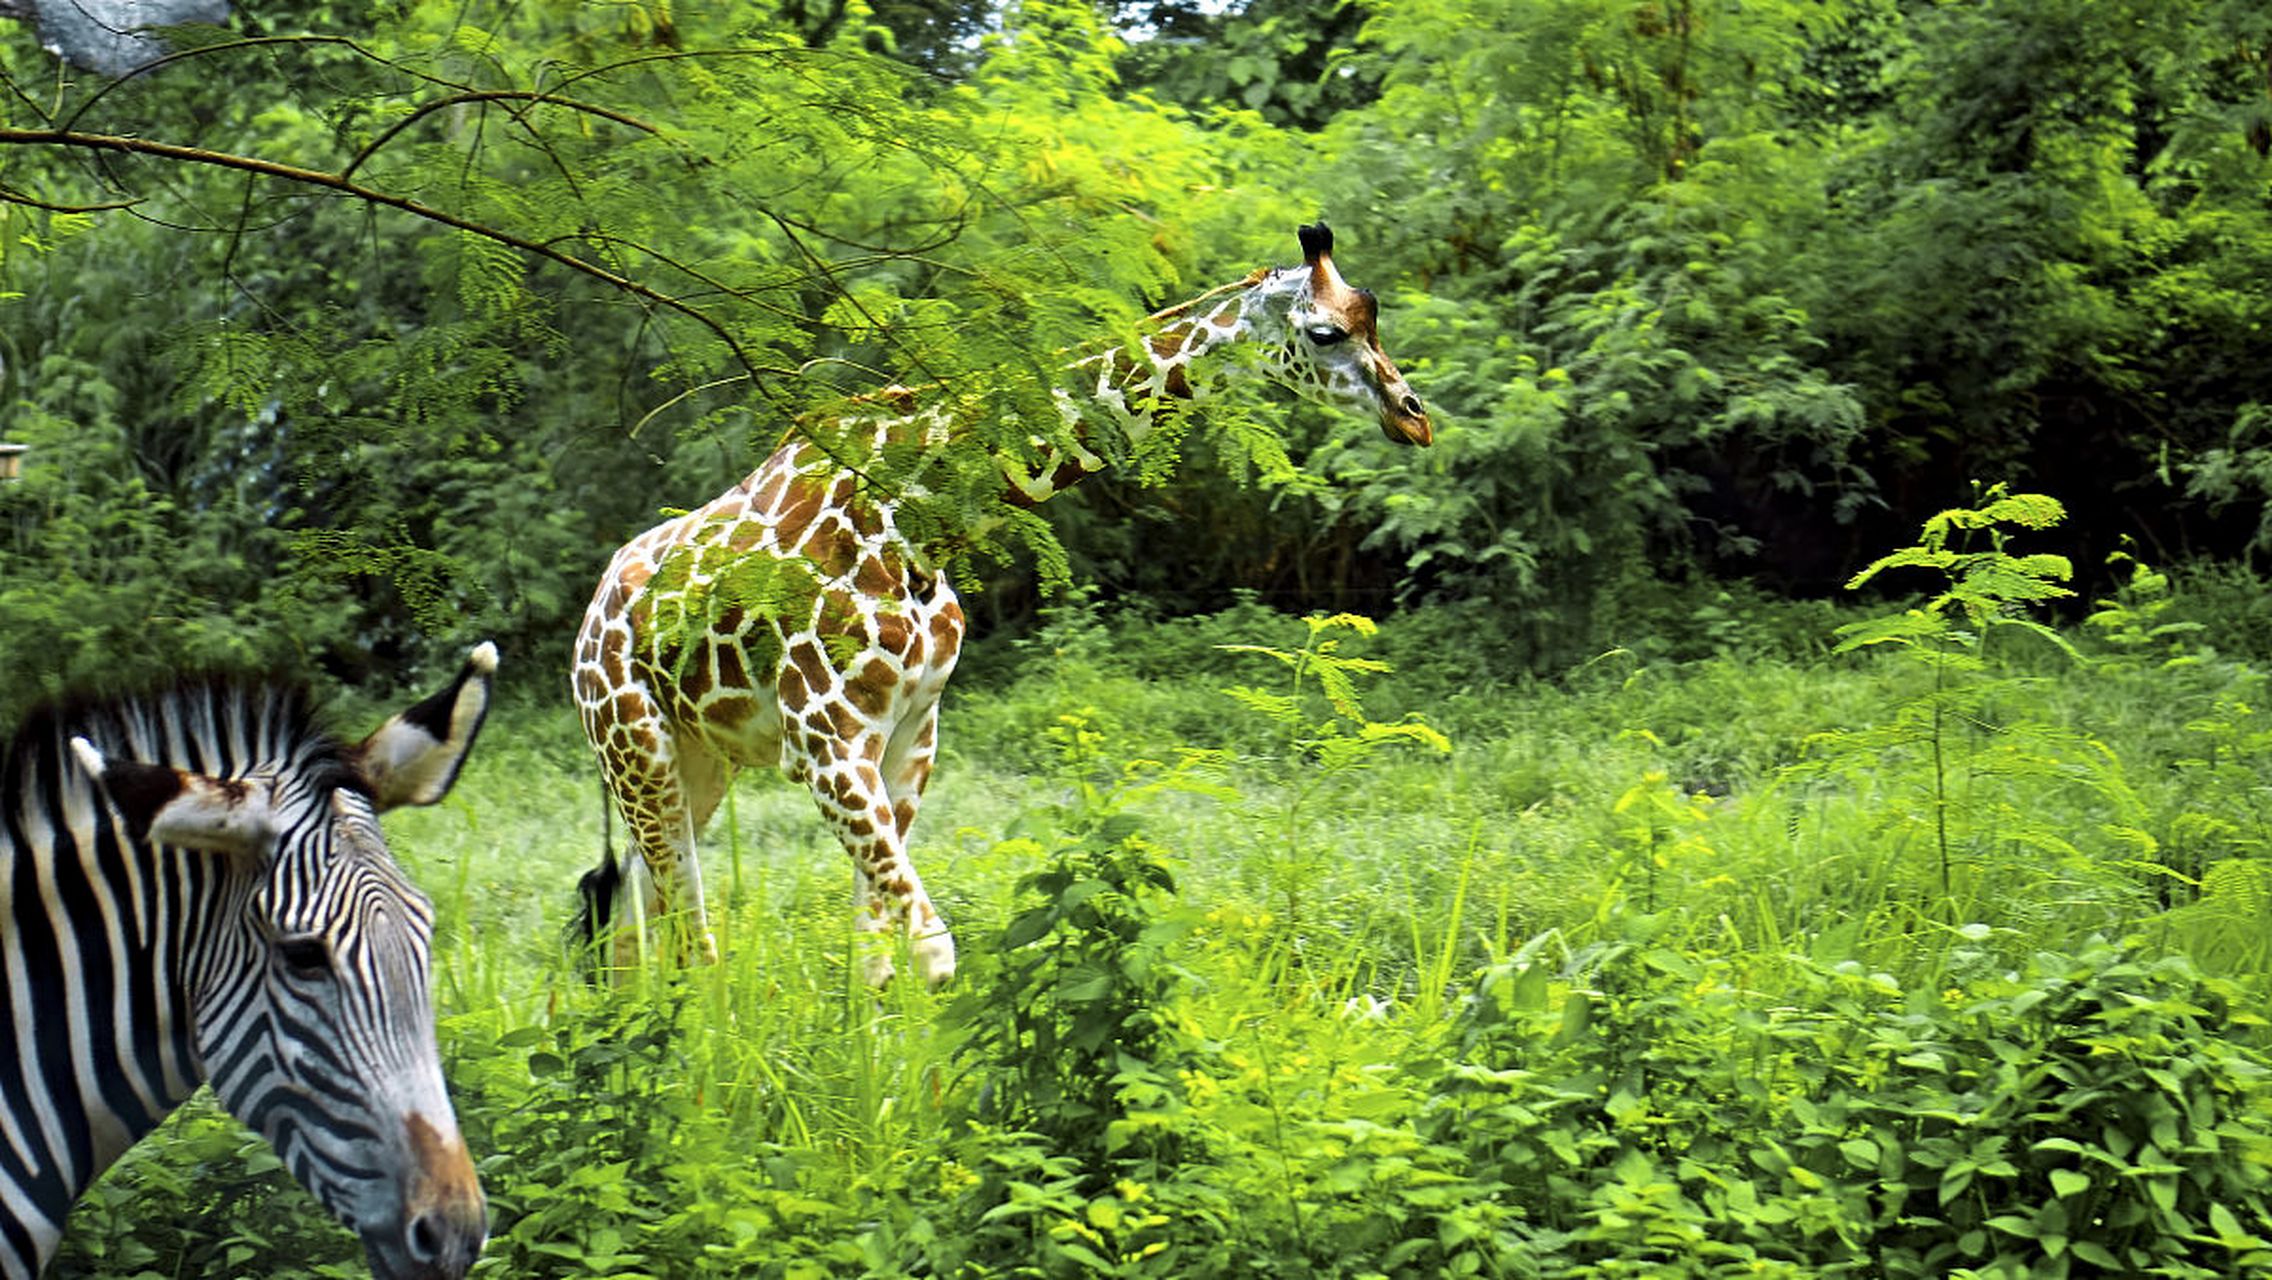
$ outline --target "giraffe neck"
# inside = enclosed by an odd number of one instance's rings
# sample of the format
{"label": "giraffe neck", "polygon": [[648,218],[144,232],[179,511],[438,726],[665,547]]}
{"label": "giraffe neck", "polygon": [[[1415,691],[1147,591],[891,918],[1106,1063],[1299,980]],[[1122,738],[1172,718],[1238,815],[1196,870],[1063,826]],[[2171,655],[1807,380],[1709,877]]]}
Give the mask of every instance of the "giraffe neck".
{"label": "giraffe neck", "polygon": [[1158,327],[1134,344],[1113,347],[1067,365],[1053,396],[1072,439],[1070,446],[1043,445],[1038,466],[1007,455],[999,457],[1013,503],[1036,504],[1110,465],[1092,448],[1100,429],[1120,435],[1130,448],[1140,443],[1185,401],[1203,400],[1224,375],[1236,376],[1237,362],[1206,358],[1241,344],[1255,343],[1267,352],[1285,339],[1287,309],[1303,280],[1301,272],[1263,270],[1233,286],[1151,317]]}

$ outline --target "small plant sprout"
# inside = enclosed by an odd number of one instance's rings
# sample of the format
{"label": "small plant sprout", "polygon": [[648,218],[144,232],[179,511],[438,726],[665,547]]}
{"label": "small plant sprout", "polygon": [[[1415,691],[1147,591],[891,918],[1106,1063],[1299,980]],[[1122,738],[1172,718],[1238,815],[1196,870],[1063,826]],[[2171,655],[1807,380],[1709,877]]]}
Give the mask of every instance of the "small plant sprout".
{"label": "small plant sprout", "polygon": [[1217,646],[1227,652],[1258,655],[1281,664],[1290,674],[1281,690],[1240,684],[1223,692],[1277,729],[1285,750],[1279,761],[1284,799],[1261,817],[1274,827],[1290,928],[1299,928],[1304,891],[1322,853],[1303,838],[1313,804],[1326,787],[1377,762],[1386,749],[1419,746],[1444,755],[1451,751],[1451,741],[1416,713],[1389,724],[1368,718],[1358,690],[1358,678],[1389,672],[1389,663],[1340,653],[1343,631],[1370,638],[1378,631],[1375,622],[1357,614],[1339,613],[1305,617],[1306,634],[1300,647],[1290,650],[1265,645],[1231,644]]}

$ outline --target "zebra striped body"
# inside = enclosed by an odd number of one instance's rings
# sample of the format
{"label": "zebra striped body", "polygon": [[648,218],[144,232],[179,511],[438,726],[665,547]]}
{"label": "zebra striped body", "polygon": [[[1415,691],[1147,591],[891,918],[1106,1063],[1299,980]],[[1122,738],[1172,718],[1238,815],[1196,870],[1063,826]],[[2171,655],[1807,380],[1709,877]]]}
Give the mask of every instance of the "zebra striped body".
{"label": "zebra striped body", "polygon": [[486,711],[495,649],[483,644],[448,688],[393,718],[360,744],[344,744],[316,730],[297,692],[216,680],[137,698],[37,714],[0,757],[0,1185],[0,1278],[31,1280],[55,1250],[69,1206],[92,1180],[206,1079],[230,1111],[270,1141],[287,1167],[334,1215],[361,1234],[378,1277],[461,1277],[485,1239],[485,1207],[441,1077],[429,994],[431,908],[392,860],[375,816],[395,804],[432,803],[448,791]]}

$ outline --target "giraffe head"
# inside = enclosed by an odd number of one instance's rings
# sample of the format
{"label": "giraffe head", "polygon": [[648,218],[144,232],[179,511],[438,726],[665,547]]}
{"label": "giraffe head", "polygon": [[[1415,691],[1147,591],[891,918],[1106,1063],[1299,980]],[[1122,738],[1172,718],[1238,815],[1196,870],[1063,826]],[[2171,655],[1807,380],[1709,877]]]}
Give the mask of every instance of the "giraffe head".
{"label": "giraffe head", "polygon": [[1287,314],[1288,330],[1278,360],[1280,376],[1304,397],[1375,419],[1390,442],[1426,446],[1432,442],[1432,424],[1424,406],[1380,344],[1377,325],[1378,307],[1372,292],[1349,286],[1332,263],[1332,233],[1322,222],[1297,229],[1306,265],[1276,274],[1295,285]]}

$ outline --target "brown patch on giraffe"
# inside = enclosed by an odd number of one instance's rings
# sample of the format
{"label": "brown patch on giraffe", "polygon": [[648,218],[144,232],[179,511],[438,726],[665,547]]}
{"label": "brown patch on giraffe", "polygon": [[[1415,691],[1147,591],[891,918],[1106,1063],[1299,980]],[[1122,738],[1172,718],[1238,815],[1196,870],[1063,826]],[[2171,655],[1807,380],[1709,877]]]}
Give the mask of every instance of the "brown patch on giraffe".
{"label": "brown patch on giraffe", "polygon": [[771,516],[777,512],[789,482],[789,476],[786,471],[769,468],[765,479],[754,491],[750,499],[751,510]]}
{"label": "brown patch on giraffe", "polygon": [[804,726],[816,735],[831,735],[834,727],[828,712],[837,705],[833,703],[825,703],[822,707],[814,709],[804,717]]}
{"label": "brown patch on giraffe", "polygon": [[867,640],[868,634],[859,599],[848,591],[839,589],[824,592],[818,602],[815,625],[817,631],[824,635],[847,636]]}
{"label": "brown patch on giraffe", "polygon": [[903,587],[902,578],[879,556],[872,555],[861,561],[853,586],[860,592],[871,597],[897,596]]}
{"label": "brown patch on giraffe", "polygon": [[603,702],[608,697],[608,684],[589,665],[580,665],[574,673],[575,692],[580,702],[590,704]]}
{"label": "brown patch on giraffe", "polygon": [[940,648],[939,658],[942,662],[957,649],[964,622],[964,615],[959,605],[951,604],[933,614],[928,629]]}
{"label": "brown patch on giraffe", "polygon": [[858,551],[857,543],[850,527],[841,518],[831,518],[821,525],[804,544],[805,555],[818,569],[823,576],[832,579],[841,577],[851,570]]}
{"label": "brown patch on giraffe", "polygon": [[802,712],[809,699],[809,692],[806,682],[798,670],[793,667],[785,667],[778,678],[777,689],[778,699],[785,712],[792,713]]}
{"label": "brown patch on giraffe", "polygon": [[[926,721],[918,732],[915,744],[919,749],[926,749],[934,745],[936,736],[936,721]],[[927,762],[923,767],[923,772],[927,775],[931,767]]]}
{"label": "brown patch on giraffe", "polygon": [[830,702],[827,706],[830,723],[827,728],[832,730],[840,739],[849,740],[858,736],[866,726],[849,708],[840,702]]}
{"label": "brown patch on giraffe", "polygon": [[[906,655],[909,650],[910,641],[919,641],[911,624],[904,614],[896,612],[882,612],[876,617],[874,629],[876,646],[886,651]],[[905,660],[911,665],[920,660],[909,655]]]}
{"label": "brown patch on giraffe", "polygon": [[743,696],[726,696],[711,704],[704,713],[707,722],[729,733],[738,732],[759,709],[755,699]]}
{"label": "brown patch on giraffe", "polygon": [[734,644],[715,644],[713,648],[717,671],[717,684],[721,689],[733,690],[749,687],[750,678],[741,648]]}
{"label": "brown patch on giraffe", "polygon": [[777,535],[787,541],[794,541],[794,534],[806,529],[824,506],[824,494],[821,482],[813,477],[800,474],[789,481],[783,504],[775,520]]}
{"label": "brown patch on giraffe", "polygon": [[827,689],[832,681],[832,674],[824,653],[809,639],[801,639],[790,651],[788,656],[809,686],[815,690]]}
{"label": "brown patch on giraffe", "polygon": [[872,718],[879,716],[889,704],[894,690],[899,682],[898,673],[881,657],[871,657],[844,684],[844,696],[863,714]]}
{"label": "brown patch on giraffe", "polygon": [[882,515],[876,504],[863,500],[849,504],[847,512],[854,528],[864,538],[873,538],[883,531]]}
{"label": "brown patch on giraffe", "polygon": [[873,825],[864,817],[855,816],[845,820],[844,825],[845,831],[852,835],[862,837],[872,835],[874,831]]}
{"label": "brown patch on giraffe", "polygon": [[1179,364],[1169,368],[1163,385],[1167,394],[1182,399],[1192,399],[1193,391],[1184,366]]}
{"label": "brown patch on giraffe", "polygon": [[893,806],[894,823],[900,834],[904,837],[908,831],[916,814],[916,802],[911,799],[903,799]]}
{"label": "brown patch on giraffe", "polygon": [[747,621],[746,613],[740,605],[730,605],[718,612],[710,629],[713,634],[724,636],[741,636]]}
{"label": "brown patch on giraffe", "polygon": [[698,703],[713,689],[713,676],[710,661],[689,661],[684,665],[678,683],[679,690],[689,702]]}

